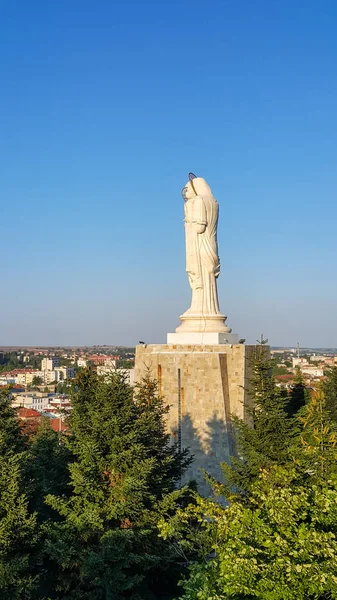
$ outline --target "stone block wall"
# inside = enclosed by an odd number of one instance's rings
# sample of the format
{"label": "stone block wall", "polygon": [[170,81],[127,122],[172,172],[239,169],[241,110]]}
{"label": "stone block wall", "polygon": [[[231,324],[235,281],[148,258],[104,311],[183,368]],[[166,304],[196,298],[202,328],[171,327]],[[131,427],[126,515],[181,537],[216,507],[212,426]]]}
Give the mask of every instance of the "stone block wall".
{"label": "stone block wall", "polygon": [[230,415],[234,414],[246,419],[249,400],[247,392],[251,357],[255,347],[241,344],[229,345],[189,345],[137,345],[135,367],[135,381],[139,381],[147,373],[158,380],[159,392],[170,407],[167,422],[167,426],[173,438],[178,441],[182,448],[188,447],[194,458],[193,463],[186,474],[182,483],[192,479],[197,481],[199,491],[204,494],[209,494],[209,488],[204,479],[202,469],[221,480],[220,462],[228,461],[234,451]]}

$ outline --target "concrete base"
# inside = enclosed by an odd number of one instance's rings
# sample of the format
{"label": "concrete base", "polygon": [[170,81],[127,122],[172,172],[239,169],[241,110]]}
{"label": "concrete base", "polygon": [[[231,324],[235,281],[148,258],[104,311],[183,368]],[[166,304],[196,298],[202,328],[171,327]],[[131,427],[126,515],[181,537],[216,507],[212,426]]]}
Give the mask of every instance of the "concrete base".
{"label": "concrete base", "polygon": [[242,344],[222,344],[218,341],[213,344],[173,344],[136,346],[135,381],[140,381],[144,376],[149,374],[158,381],[159,393],[170,407],[167,419],[167,429],[181,448],[188,448],[195,459],[182,481],[183,484],[191,480],[196,480],[200,493],[206,496],[210,494],[210,489],[203,476],[202,469],[204,469],[217,479],[222,480],[221,462],[230,461],[230,456],[234,454],[233,436],[231,430],[231,415],[235,414],[244,419],[248,417],[246,409],[249,403],[248,383],[250,372],[251,357],[256,347]]}
{"label": "concrete base", "polygon": [[167,344],[192,345],[205,345],[228,344],[238,344],[240,338],[238,334],[228,333],[204,332],[183,332],[179,333],[167,333]]}

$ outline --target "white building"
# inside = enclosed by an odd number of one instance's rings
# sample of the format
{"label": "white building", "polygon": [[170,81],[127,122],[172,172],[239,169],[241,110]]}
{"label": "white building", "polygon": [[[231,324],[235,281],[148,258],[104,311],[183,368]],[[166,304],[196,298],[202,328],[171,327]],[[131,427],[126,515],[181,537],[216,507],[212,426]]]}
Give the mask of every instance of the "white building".
{"label": "white building", "polygon": [[101,376],[104,375],[108,375],[116,372],[116,370],[115,366],[102,365],[98,365],[96,368],[97,372],[97,375]]}
{"label": "white building", "polygon": [[306,358],[300,357],[293,357],[292,360],[292,365],[294,369],[296,366],[300,366],[301,367],[308,364],[308,360]]}
{"label": "white building", "polygon": [[59,358],[54,356],[54,357],[42,359],[41,368],[42,371],[46,371],[47,370],[51,371],[56,367],[59,365]]}
{"label": "white building", "polygon": [[16,383],[16,378],[13,376],[0,376],[0,385],[11,385]]}
{"label": "white building", "polygon": [[28,371],[26,372],[17,373],[15,377],[15,383],[22,385],[31,385],[33,381],[34,377],[39,377],[43,382],[44,380],[44,376],[43,371]]}
{"label": "white building", "polygon": [[44,370],[43,373],[43,382],[48,385],[52,383],[56,380],[55,373],[55,371],[48,370]]}
{"label": "white building", "polygon": [[73,368],[67,367],[56,367],[53,372],[55,376],[54,379],[58,382],[73,378],[75,377],[75,373]]}
{"label": "white building", "polygon": [[49,399],[47,395],[36,393],[26,393],[23,395],[19,395],[21,394],[16,395],[14,400],[12,402],[13,407],[21,407],[34,409],[41,412],[49,405]]}
{"label": "white building", "polygon": [[78,368],[79,367],[86,367],[87,365],[87,360],[85,358],[81,357],[79,357],[77,361]]}
{"label": "white building", "polygon": [[117,364],[117,363],[116,359],[108,358],[104,360],[104,366],[109,367],[115,369]]}
{"label": "white building", "polygon": [[313,362],[325,361],[326,359],[326,357],[322,355],[318,355],[314,354],[310,356],[310,361]]}
{"label": "white building", "polygon": [[324,373],[324,369],[314,365],[311,365],[313,366],[308,365],[304,365],[302,369],[302,372],[304,376],[307,375],[313,377],[322,377]]}

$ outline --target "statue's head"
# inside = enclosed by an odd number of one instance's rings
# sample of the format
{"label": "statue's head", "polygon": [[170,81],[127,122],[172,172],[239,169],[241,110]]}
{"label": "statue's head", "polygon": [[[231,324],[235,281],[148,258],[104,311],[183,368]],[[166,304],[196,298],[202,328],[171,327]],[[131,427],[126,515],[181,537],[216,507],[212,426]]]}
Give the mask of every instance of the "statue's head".
{"label": "statue's head", "polygon": [[193,173],[189,173],[189,180],[184,188],[183,187],[182,194],[184,199],[187,200],[191,199],[196,196],[200,196],[203,197],[208,196],[212,196],[212,192],[209,186],[204,178],[195,176]]}
{"label": "statue's head", "polygon": [[182,191],[182,195],[185,200],[187,200],[191,199],[197,195],[195,191],[191,181],[188,181],[188,182]]}
{"label": "statue's head", "polygon": [[189,179],[188,183],[186,185],[183,189],[182,191],[182,195],[185,201],[190,199],[196,196],[196,193],[194,189],[193,182],[193,181],[196,177],[193,173],[189,173],[188,177]]}

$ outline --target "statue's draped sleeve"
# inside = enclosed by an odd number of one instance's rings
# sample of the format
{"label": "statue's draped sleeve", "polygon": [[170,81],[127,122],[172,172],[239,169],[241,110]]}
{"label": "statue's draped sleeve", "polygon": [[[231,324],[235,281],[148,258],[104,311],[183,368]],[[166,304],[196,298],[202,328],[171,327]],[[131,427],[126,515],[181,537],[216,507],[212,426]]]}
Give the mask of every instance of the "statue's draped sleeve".
{"label": "statue's draped sleeve", "polygon": [[202,197],[197,195],[194,199],[193,206],[193,222],[202,225],[206,225],[207,223],[207,217],[205,204]]}

